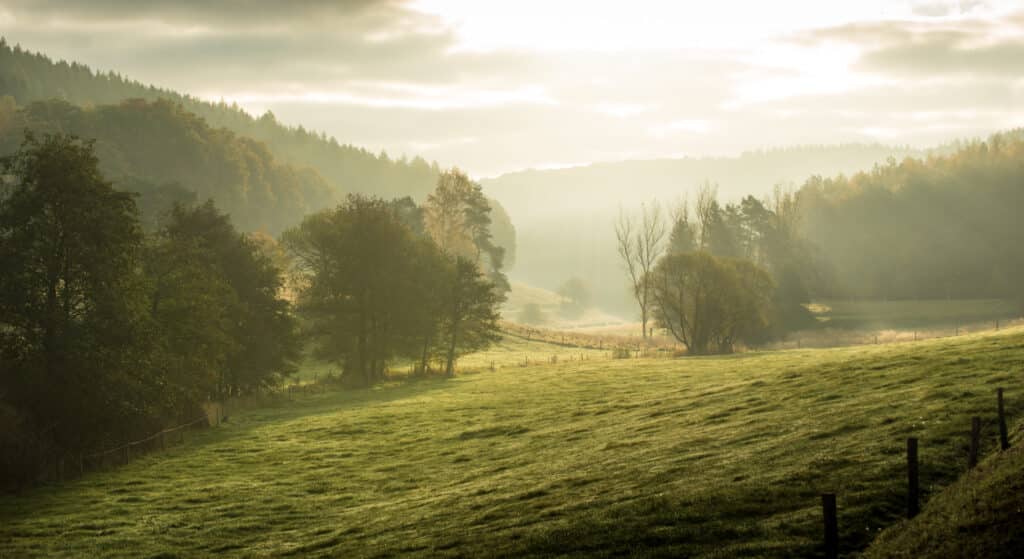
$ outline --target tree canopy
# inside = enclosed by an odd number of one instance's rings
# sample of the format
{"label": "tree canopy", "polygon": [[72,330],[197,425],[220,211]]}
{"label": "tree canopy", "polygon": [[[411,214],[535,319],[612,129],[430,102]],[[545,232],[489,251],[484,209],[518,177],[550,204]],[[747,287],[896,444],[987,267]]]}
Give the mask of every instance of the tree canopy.
{"label": "tree canopy", "polygon": [[88,449],[148,432],[172,422],[195,418],[203,402],[275,385],[290,372],[298,351],[294,319],[281,295],[282,273],[254,242],[236,230],[228,218],[209,202],[199,206],[175,206],[158,231],[145,236],[139,220],[134,195],[116,190],[103,176],[93,142],[62,134],[28,135],[14,154],[3,159],[0,192],[0,314],[0,412],[16,425],[0,431],[0,471],[5,481],[31,474],[33,465],[55,453]]}

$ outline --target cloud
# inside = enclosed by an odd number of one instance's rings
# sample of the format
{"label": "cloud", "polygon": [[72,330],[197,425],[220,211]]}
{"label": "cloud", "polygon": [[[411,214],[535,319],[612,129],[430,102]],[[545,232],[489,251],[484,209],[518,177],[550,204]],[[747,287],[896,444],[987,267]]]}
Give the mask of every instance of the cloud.
{"label": "cloud", "polygon": [[503,70],[528,66],[530,57],[513,53],[480,53],[454,52],[455,36],[437,17],[411,10],[402,2],[342,2],[301,0],[285,2],[267,0],[214,2],[193,0],[144,2],[107,0],[80,2],[56,0],[0,0],[4,12],[13,15],[8,40],[47,45],[47,51],[62,57],[91,60],[95,66],[114,68],[138,78],[192,90],[262,89],[273,90],[300,89],[314,81],[320,89],[348,86],[352,80],[406,82],[434,84],[474,80],[500,82]]}
{"label": "cloud", "polygon": [[1008,76],[1019,75],[1024,69],[1024,13],[994,20],[989,18],[973,18],[933,21],[905,20],[859,23],[817,30],[800,35],[795,40],[805,48],[819,48],[830,43],[845,43],[859,48],[862,52],[855,69],[865,72],[903,77],[945,77]]}
{"label": "cloud", "polygon": [[569,161],[583,162],[674,154],[722,154],[774,145],[833,142],[886,137],[898,141],[933,143],[1018,122],[1024,102],[1024,13],[1006,15],[980,2],[906,1],[900,19],[873,21],[874,4],[837,14],[810,1],[789,3],[804,10],[761,7],[745,21],[735,21],[739,2],[724,2],[709,19],[684,7],[649,1],[642,9],[611,4],[582,13],[567,4],[554,9],[542,1],[511,4],[494,13],[490,4],[466,3],[482,19],[467,27],[445,10],[427,10],[423,1],[249,0],[154,0],[0,0],[0,24],[8,41],[145,82],[209,98],[236,101],[253,113],[271,109],[281,121],[324,131],[342,141],[397,155],[418,153],[483,174]]}

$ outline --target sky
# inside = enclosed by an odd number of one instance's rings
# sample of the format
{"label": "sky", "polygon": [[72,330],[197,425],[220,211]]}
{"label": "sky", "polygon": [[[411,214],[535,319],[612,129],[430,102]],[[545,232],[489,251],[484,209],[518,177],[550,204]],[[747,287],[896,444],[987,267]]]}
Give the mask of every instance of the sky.
{"label": "sky", "polygon": [[490,2],[467,0],[350,1],[194,0],[0,0],[0,35],[21,46],[211,100],[235,102],[256,115],[269,110],[282,122],[328,133],[344,143],[456,165],[480,178],[525,168],[548,168],[627,159],[736,154],[746,150],[810,143],[876,142],[923,147],[1024,125],[1024,3],[972,0],[746,1],[542,1]]}

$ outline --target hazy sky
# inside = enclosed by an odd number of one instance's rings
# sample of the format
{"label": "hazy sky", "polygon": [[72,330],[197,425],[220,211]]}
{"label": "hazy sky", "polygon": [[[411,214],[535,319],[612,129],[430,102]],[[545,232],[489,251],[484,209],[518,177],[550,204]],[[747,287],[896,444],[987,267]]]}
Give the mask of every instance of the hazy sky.
{"label": "hazy sky", "polygon": [[269,1],[0,0],[0,33],[12,43],[206,98],[231,100],[256,113],[271,109],[281,121],[327,132],[343,142],[457,164],[479,177],[522,168],[673,155],[729,154],[753,148],[804,143],[867,141],[923,145],[1024,125],[1024,4],[1008,2],[868,0],[833,2],[819,0],[749,1],[519,1],[425,0],[406,2]]}

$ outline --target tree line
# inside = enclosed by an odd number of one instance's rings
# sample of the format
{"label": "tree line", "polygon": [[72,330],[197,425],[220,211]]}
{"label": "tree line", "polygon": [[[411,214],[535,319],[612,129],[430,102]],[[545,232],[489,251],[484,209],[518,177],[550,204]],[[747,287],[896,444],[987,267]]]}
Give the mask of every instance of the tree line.
{"label": "tree line", "polygon": [[152,232],[143,230],[135,194],[119,190],[102,175],[94,142],[63,134],[27,135],[16,153],[2,159],[0,196],[0,354],[0,468],[6,481],[24,480],[45,456],[111,445],[196,416],[204,402],[258,391],[280,384],[295,368],[307,343],[312,343],[318,355],[343,365],[345,379],[362,386],[380,381],[394,359],[416,360],[421,369],[438,368],[452,374],[458,356],[493,342],[497,336],[497,306],[503,297],[500,251],[489,244],[487,211],[477,185],[456,170],[444,175],[467,183],[462,196],[447,201],[465,212],[452,236],[471,252],[442,249],[436,241],[442,229],[430,215],[449,210],[437,202],[420,208],[408,198],[389,201],[354,194],[335,209],[311,215],[277,241],[267,236],[241,233],[213,202],[172,205]]}
{"label": "tree line", "polygon": [[1020,249],[1022,234],[1019,212],[1024,203],[1024,131],[1014,130],[976,141],[959,144],[943,155],[898,161],[891,159],[866,172],[829,178],[811,177],[797,193],[802,216],[802,235],[815,247],[814,264],[820,278],[813,286],[816,296],[835,298],[902,299],[994,298],[1024,300],[1024,253]]}
{"label": "tree line", "polygon": [[757,344],[818,323],[806,308],[813,298],[914,299],[1010,299],[1019,301],[1024,312],[1024,293],[1020,279],[1024,273],[1024,256],[1018,212],[1024,205],[1024,131],[1010,131],[979,141],[962,143],[924,159],[889,160],[866,172],[831,178],[811,177],[796,191],[778,189],[763,201],[749,195],[734,203],[720,203],[715,185],[707,183],[700,188],[693,207],[686,200],[666,213],[656,201],[643,206],[635,215],[623,213],[616,225],[617,245],[641,319],[644,335],[650,334],[649,322],[665,329],[693,353],[731,352],[738,343]]}

